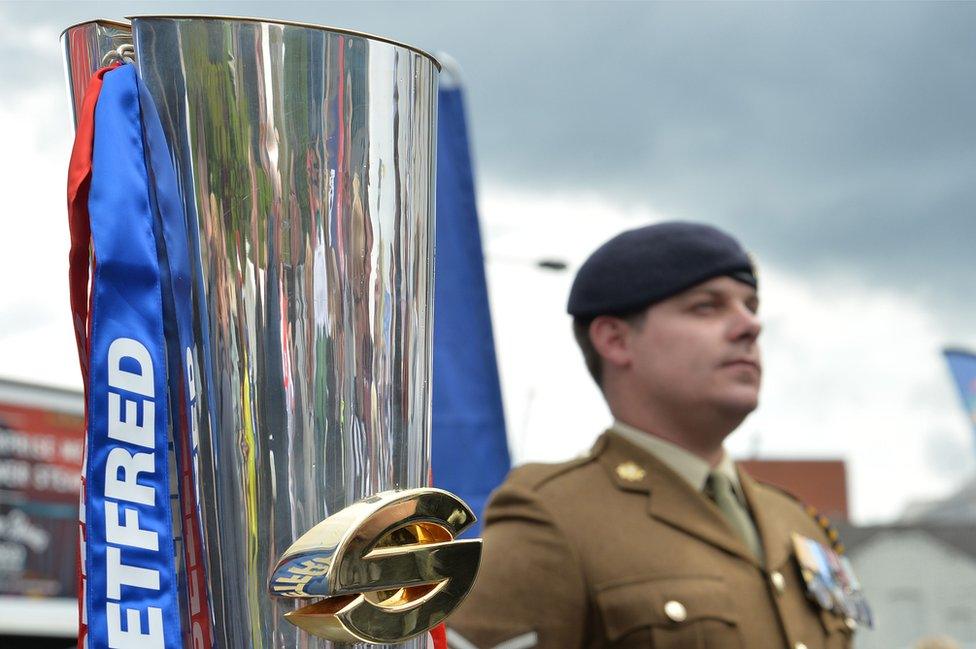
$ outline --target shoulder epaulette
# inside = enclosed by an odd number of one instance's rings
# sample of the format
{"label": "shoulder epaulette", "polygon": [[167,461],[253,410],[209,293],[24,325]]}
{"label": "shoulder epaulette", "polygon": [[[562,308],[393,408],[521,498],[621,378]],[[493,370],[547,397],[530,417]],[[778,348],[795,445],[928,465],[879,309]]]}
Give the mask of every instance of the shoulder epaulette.
{"label": "shoulder epaulette", "polygon": [[523,465],[512,471],[512,477],[514,481],[522,484],[532,489],[537,489],[556,478],[592,461],[594,456],[587,454],[565,462],[549,464],[539,463]]}

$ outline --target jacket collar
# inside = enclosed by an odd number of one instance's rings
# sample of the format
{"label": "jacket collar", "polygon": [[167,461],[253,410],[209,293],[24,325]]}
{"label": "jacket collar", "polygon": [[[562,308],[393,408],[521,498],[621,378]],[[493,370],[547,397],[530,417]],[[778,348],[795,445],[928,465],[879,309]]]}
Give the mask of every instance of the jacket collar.
{"label": "jacket collar", "polygon": [[[592,454],[598,457],[614,485],[621,490],[648,494],[648,514],[653,517],[675,528],[759,566],[759,562],[728,525],[719,509],[707,498],[691,486],[688,482],[651,454],[611,430],[603,434],[592,450]],[[760,531],[763,542],[767,543],[767,536]],[[756,520],[757,525],[762,531],[762,521]],[[743,483],[743,490],[749,499],[748,492]],[[740,473],[740,483],[744,474]]]}
{"label": "jacket collar", "polygon": [[714,471],[724,474],[730,481],[737,497],[742,503],[746,504],[741,487],[737,469],[729,454],[723,450],[722,460],[713,468],[708,462],[689,451],[671,442],[615,419],[611,431],[648,453],[686,480],[698,492],[703,491],[710,473]]}

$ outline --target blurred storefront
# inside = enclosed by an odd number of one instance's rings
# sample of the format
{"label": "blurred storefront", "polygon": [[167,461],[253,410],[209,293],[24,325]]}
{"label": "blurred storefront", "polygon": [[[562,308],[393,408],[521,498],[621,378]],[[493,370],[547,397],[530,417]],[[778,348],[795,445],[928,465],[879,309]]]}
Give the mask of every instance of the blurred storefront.
{"label": "blurred storefront", "polygon": [[77,575],[79,479],[83,457],[84,407],[82,393],[0,379],[0,645],[13,648],[29,641],[33,647],[68,646],[77,634]]}

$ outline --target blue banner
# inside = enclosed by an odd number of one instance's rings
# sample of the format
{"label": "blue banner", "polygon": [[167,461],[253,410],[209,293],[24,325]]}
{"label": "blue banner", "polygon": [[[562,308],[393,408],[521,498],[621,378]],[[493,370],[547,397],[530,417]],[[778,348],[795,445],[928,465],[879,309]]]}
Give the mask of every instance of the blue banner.
{"label": "blue banner", "polygon": [[125,65],[106,73],[96,107],[89,208],[94,261],[89,368],[88,438],[85,505],[87,540],[85,548],[86,580],[85,599],[89,647],[175,649],[182,646],[174,555],[173,520],[170,503],[168,442],[170,421],[162,280],[157,248],[154,196],[145,160],[139,89],[133,65]]}
{"label": "blue banner", "polygon": [[[442,87],[439,92],[438,119],[436,241],[434,318],[432,467],[434,485],[459,495],[480,518],[487,496],[505,479],[510,463],[487,291],[483,254],[461,88]],[[479,534],[479,525],[469,530],[464,536]]]}
{"label": "blue banner", "polygon": [[945,349],[944,353],[951,373],[957,386],[968,419],[976,434],[976,354],[968,351],[957,349]]}

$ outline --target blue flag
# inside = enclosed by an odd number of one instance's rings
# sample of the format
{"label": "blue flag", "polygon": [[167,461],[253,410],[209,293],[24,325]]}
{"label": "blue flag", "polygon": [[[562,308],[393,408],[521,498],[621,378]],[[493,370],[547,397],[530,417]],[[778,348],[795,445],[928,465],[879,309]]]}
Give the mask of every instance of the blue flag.
{"label": "blue flag", "polygon": [[945,349],[944,354],[960,394],[968,418],[976,434],[976,354],[958,349]]}
{"label": "blue flag", "polygon": [[[488,495],[501,483],[510,468],[510,464],[488,299],[483,255],[461,88],[442,86],[439,91],[437,169],[437,193],[433,365],[432,469],[434,485],[460,495],[480,518]],[[480,530],[480,521],[466,535],[477,535]]]}

